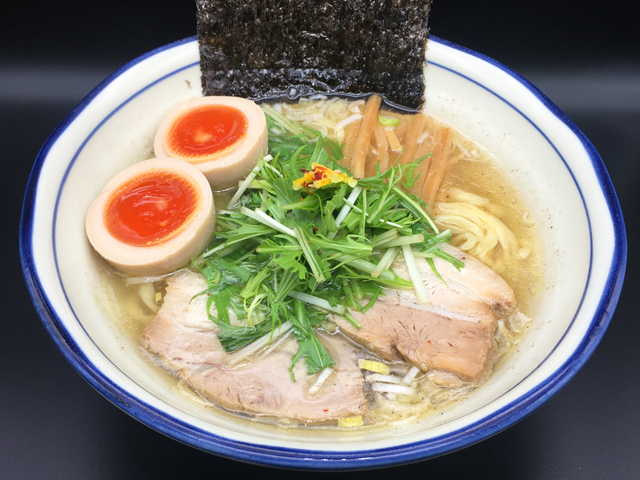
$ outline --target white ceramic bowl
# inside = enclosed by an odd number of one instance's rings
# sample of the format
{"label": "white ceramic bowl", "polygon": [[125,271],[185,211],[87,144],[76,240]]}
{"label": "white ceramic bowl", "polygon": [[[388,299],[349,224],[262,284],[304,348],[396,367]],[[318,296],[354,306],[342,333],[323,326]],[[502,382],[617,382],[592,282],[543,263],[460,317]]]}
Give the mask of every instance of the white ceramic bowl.
{"label": "white ceramic bowl", "polygon": [[200,95],[199,55],[195,37],[166,46],[136,59],[105,80],[74,109],[49,138],[35,161],[25,199],[21,229],[21,255],[24,273],[35,305],[49,333],[70,363],[96,389],[117,406],[149,426],[180,441],[209,452],[254,463],[297,468],[341,469],[378,467],[420,460],[455,450],[487,438],[523,418],[557,392],[579,370],[597,346],[611,318],[621,287],[626,262],[626,238],[620,208],[609,178],[598,153],[576,126],[528,81],[493,60],[433,37],[427,49],[427,111],[456,127],[486,147],[520,187],[543,231],[546,266],[544,300],[535,319],[535,327],[509,361],[469,398],[436,415],[405,427],[360,434],[307,431],[297,434],[283,430],[261,428],[250,421],[239,422],[197,405],[170,388],[141,355],[137,343],[116,326],[106,305],[96,260],[84,232],[84,218],[89,205],[110,178],[151,151],[155,131],[165,114],[188,97]]}

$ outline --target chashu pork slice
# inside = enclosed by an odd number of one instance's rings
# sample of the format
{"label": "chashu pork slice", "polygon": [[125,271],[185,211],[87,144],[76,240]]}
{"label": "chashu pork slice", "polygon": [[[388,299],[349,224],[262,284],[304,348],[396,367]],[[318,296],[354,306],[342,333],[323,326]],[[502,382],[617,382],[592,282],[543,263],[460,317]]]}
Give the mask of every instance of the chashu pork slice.
{"label": "chashu pork slice", "polygon": [[[438,370],[452,373],[464,380],[478,383],[484,380],[491,371],[497,350],[494,337],[497,321],[494,311],[503,312],[511,311],[516,304],[513,292],[503,279],[488,267],[453,247],[446,247],[446,251],[465,262],[465,267],[459,271],[446,262],[436,261],[438,271],[447,283],[443,283],[435,274],[424,259],[416,259],[424,283],[431,301],[427,306],[418,304],[413,291],[387,291],[366,314],[351,312],[361,325],[359,330],[340,317],[333,318],[344,333],[369,350],[390,361],[406,360],[425,371]],[[403,278],[410,279],[403,261],[394,264],[394,271]]]}
{"label": "chashu pork slice", "polygon": [[463,380],[478,383],[484,380],[491,371],[496,352],[496,344],[493,337],[495,322],[483,324],[445,318],[411,303],[389,304],[382,298],[365,314],[351,312],[361,326],[359,330],[341,318],[336,317],[335,321],[344,333],[370,351],[389,361],[407,360],[424,371],[437,370],[453,373]]}
{"label": "chashu pork slice", "polygon": [[512,289],[501,276],[492,269],[469,254],[449,244],[442,244],[440,247],[443,251],[464,262],[465,266],[459,271],[448,261],[439,258],[433,259],[438,271],[445,281],[450,289],[462,295],[485,303],[499,314],[506,315],[512,312],[516,306],[516,299]]}
{"label": "chashu pork slice", "polygon": [[263,415],[293,418],[306,421],[320,421],[362,414],[365,410],[364,381],[357,364],[355,351],[352,346],[330,335],[319,334],[320,340],[336,363],[332,373],[316,394],[309,394],[309,389],[316,377],[307,375],[303,359],[294,366],[295,383],[290,379],[289,366],[299,346],[291,334],[274,349],[259,359],[232,367],[228,363],[229,356],[224,351],[217,337],[218,329],[206,316],[206,296],[194,296],[208,288],[202,275],[185,270],[168,279],[164,302],[157,315],[144,330],[142,342],[143,347],[156,356],[162,364],[187,381],[200,394],[229,409]]}

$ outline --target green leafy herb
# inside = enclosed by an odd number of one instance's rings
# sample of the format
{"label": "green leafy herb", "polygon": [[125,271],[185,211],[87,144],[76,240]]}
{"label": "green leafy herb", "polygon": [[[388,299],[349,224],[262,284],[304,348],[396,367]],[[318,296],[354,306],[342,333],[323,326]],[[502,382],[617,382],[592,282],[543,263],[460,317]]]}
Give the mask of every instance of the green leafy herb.
{"label": "green leafy herb", "polygon": [[[347,184],[344,175],[337,172],[342,155],[340,146],[319,134],[284,118],[270,106],[264,105],[270,134],[269,145],[271,156],[256,166],[232,205],[218,214],[218,229],[208,249],[191,263],[202,272],[207,282],[209,318],[221,328],[218,337],[225,351],[233,352],[271,334],[285,322],[290,322],[299,347],[289,369],[292,377],[295,364],[304,357],[307,373],[312,374],[335,364],[314,332],[321,326],[329,312],[340,315],[359,328],[350,311],[367,312],[384,292],[384,288],[403,289],[417,288],[415,283],[398,277],[389,266],[400,250],[409,248],[407,255],[416,271],[414,256],[425,258],[435,271],[434,257],[442,258],[460,269],[461,262],[440,249],[439,245],[449,240],[450,232],[439,232],[427,212],[426,203],[407,192],[415,180],[414,171],[421,159],[406,165],[395,165],[385,172]],[[301,182],[293,183],[308,172],[321,177],[323,170],[315,164],[331,169],[329,180],[316,189],[312,184],[300,189]],[[380,123],[394,120],[380,117]]]}
{"label": "green leafy herb", "polygon": [[293,368],[297,362],[301,357],[305,358],[308,374],[312,374],[329,367],[333,367],[335,364],[316,336],[307,314],[305,304],[301,301],[297,299],[293,301],[294,305],[294,314],[291,318],[294,334],[299,344],[299,350],[293,358],[290,368],[290,374],[293,381],[295,381],[293,374]]}

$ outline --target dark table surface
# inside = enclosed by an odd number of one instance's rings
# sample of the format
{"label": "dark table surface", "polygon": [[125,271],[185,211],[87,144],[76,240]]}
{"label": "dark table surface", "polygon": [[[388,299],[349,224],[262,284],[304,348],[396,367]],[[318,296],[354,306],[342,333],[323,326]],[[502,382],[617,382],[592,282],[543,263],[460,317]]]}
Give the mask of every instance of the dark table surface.
{"label": "dark table surface", "polygon": [[[0,479],[175,478],[205,478],[223,475],[269,475],[296,478],[300,473],[256,467],[204,453],[161,435],[126,415],[93,390],[69,365],[48,336],[32,306],[22,276],[18,252],[18,228],[22,199],[32,163],[48,135],[80,99],[112,70],[152,48],[195,34],[195,8],[192,2],[120,1],[95,5],[75,1],[59,3],[29,2],[3,10],[0,26],[0,159],[5,170],[1,177],[1,211],[3,265],[0,352]],[[606,335],[588,363],[562,391],[521,422],[493,437],[461,451],[419,463],[372,472],[340,473],[332,475],[354,478],[393,476],[451,479],[490,478],[527,479],[640,479],[640,320],[637,314],[640,258],[635,247],[640,231],[637,219],[640,211],[640,48],[637,8],[630,0],[609,5],[593,2],[482,2],[443,0],[435,4],[431,19],[432,33],[493,57],[518,71],[539,87],[579,126],[599,151],[615,185],[626,221],[629,244],[628,270],[619,305]]]}

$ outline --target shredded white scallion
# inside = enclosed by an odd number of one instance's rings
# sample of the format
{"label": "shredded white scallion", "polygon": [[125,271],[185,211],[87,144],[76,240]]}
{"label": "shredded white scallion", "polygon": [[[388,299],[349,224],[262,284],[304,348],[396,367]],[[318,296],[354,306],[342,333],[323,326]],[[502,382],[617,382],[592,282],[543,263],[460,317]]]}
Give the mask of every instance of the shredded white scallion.
{"label": "shredded white scallion", "polygon": [[371,385],[373,391],[384,393],[391,393],[403,395],[413,395],[415,391],[411,387],[403,385],[398,385],[386,383],[380,383],[376,382]]}
{"label": "shredded white scallion", "polygon": [[422,144],[426,139],[430,137],[430,132],[425,132],[417,139],[417,143],[420,144]]}
{"label": "shredded white scallion", "polygon": [[359,113],[356,113],[351,115],[343,120],[337,123],[335,130],[337,131],[343,129],[348,125],[356,121],[360,120],[363,116]]}
{"label": "shredded white scallion", "polygon": [[151,312],[157,312],[158,308],[155,298],[156,298],[155,291],[152,283],[142,283],[138,289],[139,295],[144,304],[149,308]]}
{"label": "shredded white scallion", "polygon": [[273,228],[281,232],[291,236],[297,238],[295,231],[283,225],[268,215],[263,211],[258,208],[253,211],[243,206],[241,209],[241,213],[257,221]]}
{"label": "shredded white scallion", "polygon": [[419,367],[413,366],[412,366],[404,377],[403,379],[403,383],[408,385],[409,384],[413,381],[420,371]]}
{"label": "shredded white scallion", "polygon": [[177,385],[177,387],[181,394],[195,402],[205,406],[214,406],[215,404],[204,399],[195,392],[193,390],[188,384],[185,380],[180,380]]}
{"label": "shredded white scallion", "polygon": [[[237,203],[246,190],[255,178],[260,169],[260,163],[258,163],[251,171],[244,180],[239,183],[238,189],[234,195],[231,199],[228,204],[230,209],[234,207]],[[269,154],[263,157],[263,162],[269,162],[274,158]]]}
{"label": "shredded white scallion", "polygon": [[289,322],[285,322],[284,324],[274,329],[272,333],[267,334],[245,347],[232,353],[228,358],[228,365],[232,367],[236,365],[248,357],[256,353],[271,342],[290,330],[293,325]]}
{"label": "shredded white scallion", "polygon": [[509,317],[508,322],[508,326],[511,332],[518,334],[523,333],[528,324],[532,323],[532,319],[520,311],[516,311]]}
{"label": "shredded white scallion", "polygon": [[395,384],[402,384],[403,379],[395,375],[386,375],[378,373],[374,373],[369,375],[364,379],[368,382],[377,382]]}
{"label": "shredded white scallion", "polygon": [[351,104],[348,108],[348,110],[354,113],[358,113],[361,112],[360,106],[362,108],[365,104],[364,100],[358,100],[356,101],[351,103]]}
{"label": "shredded white scallion", "polygon": [[292,330],[290,329],[276,341],[272,343],[269,347],[262,351],[256,359],[256,361],[260,361],[261,359],[265,357],[276,349],[292,334]]}
{"label": "shredded white scallion", "polygon": [[163,281],[170,276],[175,274],[179,272],[172,272],[167,274],[155,276],[150,276],[128,277],[126,280],[126,286],[142,284],[149,283],[153,283]]}
{"label": "shredded white scallion", "polygon": [[415,290],[417,302],[424,305],[430,303],[429,297],[425,287],[418,267],[410,245],[402,245],[403,254],[408,271]]}
{"label": "shredded white scallion", "polygon": [[411,416],[401,419],[394,421],[388,422],[387,425],[389,426],[396,427],[403,426],[409,424],[418,419],[418,415],[411,415]]}
{"label": "shredded white scallion", "polygon": [[[342,222],[347,216],[351,210],[351,206],[345,204],[341,210],[336,218],[336,226],[339,227]],[[356,201],[363,187],[357,186],[353,188],[353,189],[346,202],[352,204]],[[336,232],[329,232],[326,238],[332,239],[336,236]]]}
{"label": "shredded white scallion", "polygon": [[311,386],[309,390],[309,394],[313,394],[317,393],[320,388],[323,384],[330,376],[333,372],[333,368],[325,368],[320,374],[317,379],[315,383]]}

